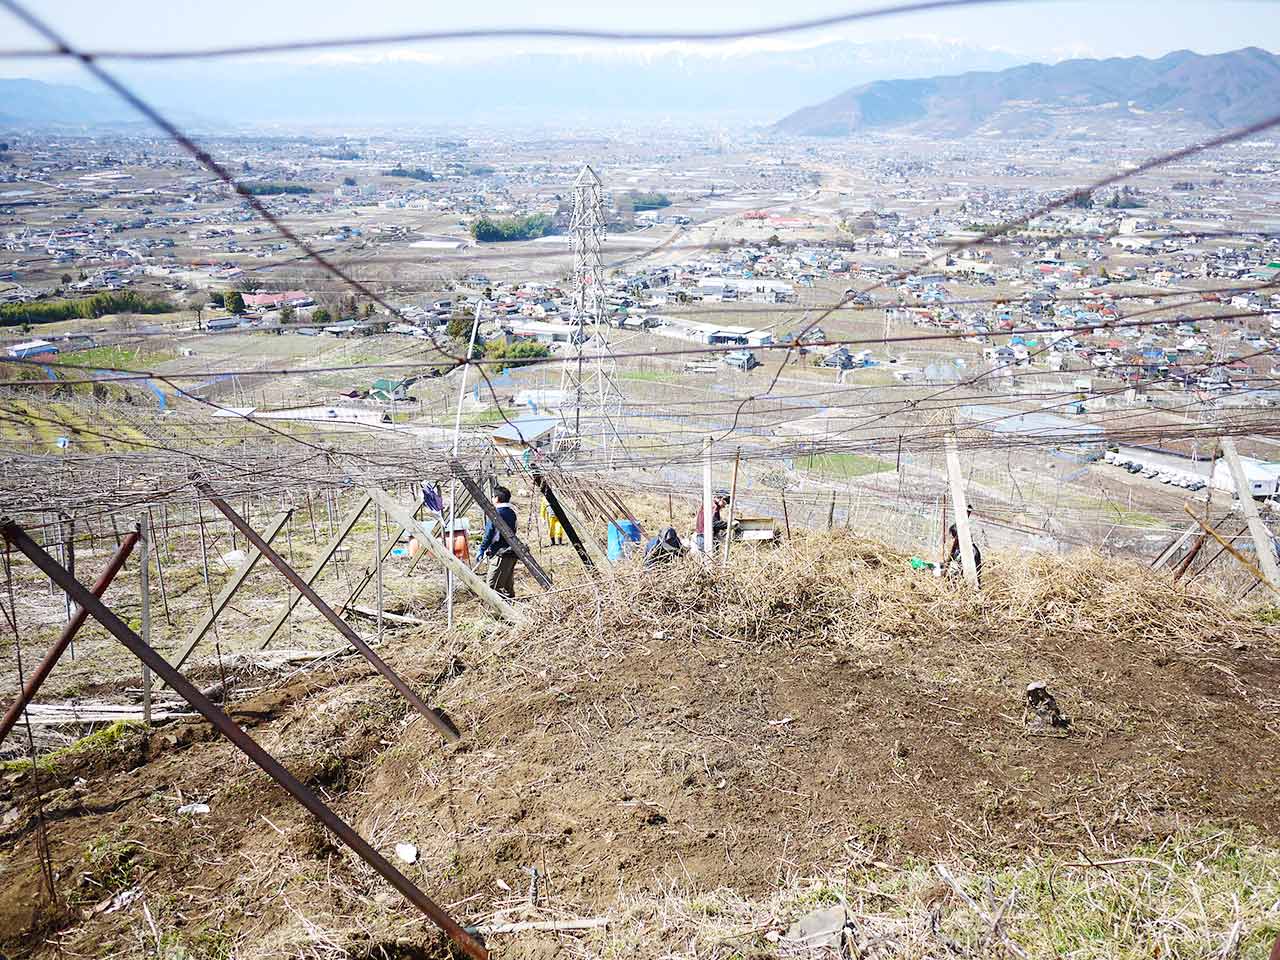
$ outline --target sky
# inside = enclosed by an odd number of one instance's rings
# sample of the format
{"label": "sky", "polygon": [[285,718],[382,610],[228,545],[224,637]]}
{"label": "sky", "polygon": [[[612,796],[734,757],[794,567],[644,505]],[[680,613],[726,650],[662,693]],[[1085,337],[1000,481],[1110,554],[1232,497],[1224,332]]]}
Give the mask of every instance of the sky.
{"label": "sky", "polygon": [[[742,0],[645,0],[643,4],[572,0],[495,0],[466,4],[436,0],[367,0],[357,3],[316,0],[130,0],[22,0],[75,44],[92,49],[169,49],[475,27],[553,26],[692,31],[747,28],[892,5],[902,0],[789,0],[784,4]],[[1209,54],[1253,45],[1280,53],[1280,3],[1275,0],[1007,0],[998,3],[896,16],[735,45],[736,49],[809,45],[840,38],[866,42],[911,36],[928,37],[982,49],[998,49],[1029,59],[1055,61],[1071,57],[1156,56],[1181,48]],[[557,49],[546,41],[499,40],[419,46],[412,51],[370,47],[341,55],[355,60],[401,56],[464,58],[500,47],[524,50]],[[0,59],[0,75],[65,80],[75,77],[74,64],[57,61]],[[35,34],[0,10],[0,46],[9,49],[46,47]],[[309,60],[335,55],[308,53]],[[568,45],[581,50],[582,40]]]}

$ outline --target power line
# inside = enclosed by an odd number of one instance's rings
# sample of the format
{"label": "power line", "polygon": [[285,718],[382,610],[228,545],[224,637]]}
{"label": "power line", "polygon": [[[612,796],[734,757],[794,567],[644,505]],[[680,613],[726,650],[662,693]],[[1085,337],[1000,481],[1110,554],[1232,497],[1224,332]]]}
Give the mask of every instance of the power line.
{"label": "power line", "polygon": [[984,5],[1002,5],[1020,0],[918,0],[829,16],[733,30],[705,31],[638,31],[548,27],[475,28],[469,29],[409,32],[390,35],[279,42],[188,50],[149,51],[109,50],[78,52],[18,10],[11,0],[0,0],[22,20],[55,45],[53,50],[18,49],[0,52],[0,58],[40,58],[66,56],[96,59],[149,61],[221,58],[260,54],[417,43],[433,43],[485,39],[555,39],[630,42],[718,42],[786,35],[892,16]]}
{"label": "power line", "polygon": [[[12,0],[0,0],[2,4],[41,32],[59,47],[50,55],[69,56],[80,60],[86,68],[166,133],[177,143],[222,180],[246,198],[247,203],[261,216],[301,250],[304,257],[351,288],[382,306],[393,316],[401,317],[397,310],[391,307],[365,286],[298,238],[265,205],[252,196],[205,151],[152,108],[104,71],[94,61],[97,55],[73,50],[53,31],[43,25]],[[935,263],[938,258],[969,247],[990,243],[1029,220],[1058,208],[1084,193],[1105,187],[1127,178],[1196,154],[1202,151],[1242,139],[1280,123],[1280,115],[1250,126],[1242,128],[1202,144],[1192,145],[1148,161],[1136,168],[1118,173],[1042,206],[1030,214],[986,232],[983,236],[951,247],[907,272],[899,274],[897,279],[902,279]],[[877,15],[973,4],[980,0],[941,0],[937,2],[903,5],[802,24],[793,24],[782,27],[719,35],[710,38],[729,39],[739,36],[754,36],[767,35],[770,29],[777,31],[803,29]],[[945,335],[891,338],[875,338],[871,340],[827,340],[813,346],[822,346],[867,343],[914,342],[949,339],[972,336],[967,332],[950,335]],[[669,351],[629,354],[631,356],[672,356],[723,351],[723,346]],[[754,395],[743,400],[734,416],[733,432],[746,404],[766,398],[777,384],[786,360],[786,356],[765,395]],[[1126,326],[1149,325],[1141,322],[1121,322],[1114,324],[1100,324],[1077,328],[1074,333]],[[270,371],[266,370],[246,371],[243,376],[268,375],[279,373],[313,373],[321,371],[313,368],[309,370]],[[847,298],[831,306],[821,316],[806,327],[807,332],[836,310],[846,306]],[[170,378],[183,379],[191,374],[145,374],[151,378],[173,385]],[[238,50],[208,51],[198,55],[233,55],[238,52],[255,52],[263,48],[238,48]],[[672,34],[630,34],[631,39],[675,38]],[[446,350],[440,349],[441,354],[453,360],[456,367],[472,361],[468,358],[455,357]],[[103,378],[94,380],[60,381],[63,385],[82,382],[108,382],[122,378]],[[284,440],[300,442],[296,436],[273,430]],[[369,364],[370,367],[407,366],[422,366],[418,364]],[[597,39],[608,39],[602,35],[584,31],[578,35]],[[219,409],[224,409],[204,398],[193,397],[198,401]],[[1057,327],[1039,330],[1033,329],[1023,331],[1029,333],[1057,331]],[[795,345],[776,345],[770,348],[786,349],[790,353]],[[473,31],[468,35],[497,35],[493,31],[479,32]],[[555,32],[537,31],[526,35],[550,35]],[[866,293],[883,285],[883,281],[861,292]],[[492,383],[486,378],[491,394],[497,399]],[[374,38],[369,42],[390,42],[385,38]],[[290,47],[296,49],[305,48],[306,43]],[[224,371],[218,371],[213,375],[229,375]],[[1169,321],[1149,321],[1154,324],[1163,324]],[[142,371],[125,371],[138,376]],[[27,387],[30,382],[16,381]],[[691,39],[690,35],[678,35],[685,39]],[[499,412],[506,418],[499,404]],[[919,406],[919,401],[914,401],[914,406]],[[181,393],[186,391],[173,387]],[[352,45],[346,41],[341,45]],[[350,367],[333,369],[355,369]]]}
{"label": "power line", "polygon": [[[119,375],[47,381],[16,380],[0,381],[0,386],[71,385],[133,381],[147,379],[169,380],[202,379],[219,376],[226,377],[285,376],[367,370],[415,369],[432,365],[426,360],[410,362],[376,362],[310,367],[261,368],[244,370],[215,370],[163,372],[96,367]],[[801,345],[805,349],[846,346],[865,346],[894,343],[921,343],[972,339],[976,335],[971,331],[948,331],[944,332],[894,336],[868,336],[852,338],[830,338]],[[1026,327],[1006,333],[987,334],[992,337],[1049,334],[1075,335],[1107,330],[1132,329],[1167,325],[1172,322],[1166,318],[1131,321],[1123,319],[1079,325],[1067,331],[1057,327]],[[661,350],[584,354],[584,359],[599,359],[611,356],[618,359],[693,356],[722,353],[733,347],[720,345]],[[48,362],[25,358],[2,358],[0,363],[22,366],[84,369],[80,365],[58,361]],[[754,345],[752,351],[784,351],[789,353],[799,348],[796,343]],[[1260,317],[1255,311],[1245,311],[1204,318],[1218,321]],[[509,365],[510,361],[503,358],[475,358],[468,362],[474,365]],[[521,362],[526,367],[560,363],[562,358],[530,358]],[[767,396],[770,390],[763,394],[753,394],[751,399]],[[816,321],[804,329],[811,330],[817,325]]]}

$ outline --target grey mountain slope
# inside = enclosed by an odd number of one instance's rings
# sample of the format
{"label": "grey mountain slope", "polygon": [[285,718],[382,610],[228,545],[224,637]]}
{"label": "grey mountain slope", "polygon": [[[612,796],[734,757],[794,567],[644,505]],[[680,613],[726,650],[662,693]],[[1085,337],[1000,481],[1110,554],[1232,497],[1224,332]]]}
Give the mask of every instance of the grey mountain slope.
{"label": "grey mountain slope", "polygon": [[[442,61],[391,59],[349,63],[253,60],[126,64],[114,67],[123,80],[170,114],[196,116],[231,125],[275,124],[482,123],[536,123],[555,119],[680,118],[768,122],[796,103],[817,99],[827,91],[888,76],[922,76],[976,69],[1000,69],[1025,61],[1009,53],[938,41],[906,38],[886,44],[835,41],[795,50],[628,50],[504,53],[487,51]],[[85,91],[48,90],[29,100],[23,112],[9,108],[28,95],[0,88],[0,114],[43,123],[89,122],[97,115],[111,122],[129,118]]]}
{"label": "grey mountain slope", "polygon": [[0,121],[12,125],[90,125],[121,122],[135,119],[117,98],[70,85],[50,83],[28,79],[0,79]]}
{"label": "grey mountain slope", "polygon": [[804,136],[842,136],[864,129],[904,127],[939,135],[964,135],[1005,114],[1004,133],[1034,128],[1050,112],[1094,111],[1109,107],[1114,111],[1166,114],[1215,130],[1256,122],[1280,109],[1280,57],[1255,47],[1227,53],[1205,56],[1182,50],[1154,60],[1141,57],[1066,61],[1054,65],[1032,64],[995,72],[977,72],[919,80],[879,81],[857,86],[829,100],[794,112],[775,124],[777,131]]}

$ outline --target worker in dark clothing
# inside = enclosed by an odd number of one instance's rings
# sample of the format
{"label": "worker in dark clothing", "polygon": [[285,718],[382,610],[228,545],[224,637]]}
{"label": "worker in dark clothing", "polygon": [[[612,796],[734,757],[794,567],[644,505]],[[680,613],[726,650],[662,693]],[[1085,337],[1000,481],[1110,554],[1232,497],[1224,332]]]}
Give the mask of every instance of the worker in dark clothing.
{"label": "worker in dark clothing", "polygon": [[[488,557],[489,565],[487,577],[488,585],[498,593],[509,598],[514,598],[514,571],[517,558],[513,547],[501,533],[493,522],[489,520],[485,526],[478,557],[481,562]],[[498,486],[493,490],[497,513],[514,533],[517,527],[517,514],[510,504],[511,494],[506,487]]]}
{"label": "worker in dark clothing", "polygon": [[665,563],[680,556],[684,553],[684,548],[674,527],[668,526],[660,536],[652,538],[646,545],[643,552],[643,563],[646,568]]}
{"label": "worker in dark clothing", "polygon": [[[948,529],[949,545],[947,552],[947,558],[943,570],[944,575],[951,573],[957,569],[963,570],[963,562],[961,558],[959,537],[956,524],[952,523]],[[980,581],[982,565],[982,556],[975,540],[973,546],[973,554],[975,569]],[[967,516],[972,518],[972,507],[968,507]]]}
{"label": "worker in dark clothing", "polygon": [[[717,490],[713,496],[713,510],[712,519],[713,541],[722,541],[728,526],[727,522],[722,517],[722,510],[730,503],[730,493],[725,490]],[[706,548],[703,542],[705,537],[705,506],[700,506],[697,512],[695,520],[694,541],[698,549],[707,552]]]}

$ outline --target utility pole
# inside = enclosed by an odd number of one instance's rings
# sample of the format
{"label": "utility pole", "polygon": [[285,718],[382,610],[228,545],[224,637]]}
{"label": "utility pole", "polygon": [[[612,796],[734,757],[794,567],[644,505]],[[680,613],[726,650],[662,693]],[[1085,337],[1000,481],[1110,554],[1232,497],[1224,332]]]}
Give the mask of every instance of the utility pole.
{"label": "utility pole", "polygon": [[[474,352],[478,329],[481,321],[481,311],[478,303],[473,318],[466,356],[469,363],[462,365],[451,452],[452,457],[456,459],[459,453],[462,407],[465,397],[468,374]],[[455,549],[456,499],[457,481],[455,476],[451,476],[449,498],[448,523],[446,534],[448,548],[452,553]],[[451,629],[454,619],[454,576],[452,570],[446,568],[446,602],[447,624]]]}
{"label": "utility pole", "polygon": [[944,437],[947,466],[951,489],[953,509],[963,573],[970,586],[975,589],[979,589],[979,584],[968,512],[968,506],[964,480],[959,458],[957,440],[953,432]]}
{"label": "utility pole", "polygon": [[1271,535],[1260,515],[1253,497],[1251,482],[1245,472],[1232,437],[1222,436],[1219,441],[1231,475],[1242,513],[1246,520],[1254,544],[1259,570],[1271,588],[1280,592],[1280,566],[1277,562]]}
{"label": "utility pole", "polygon": [[620,444],[615,421],[621,415],[622,395],[615,382],[616,362],[607,341],[606,294],[602,253],[606,223],[601,179],[589,165],[584,165],[573,185],[570,230],[571,251],[574,259],[572,283],[572,316],[574,351],[562,367],[561,391],[562,403],[573,406],[573,432],[580,448],[583,444],[582,425],[584,408],[587,413],[587,430],[594,433],[598,421],[599,432],[598,445],[612,463],[611,435]]}
{"label": "utility pole", "polygon": [[713,475],[713,440],[709,435],[704,441],[703,513],[703,551],[709,561],[714,559],[714,545],[713,536],[714,532]]}
{"label": "utility pole", "polygon": [[[141,634],[144,643],[149,646],[151,641],[150,567],[150,554],[152,547],[152,532],[146,518],[140,518],[136,528],[141,548],[140,552]],[[152,715],[152,679],[150,667],[144,662],[142,669],[143,721],[145,726],[150,727]]]}

